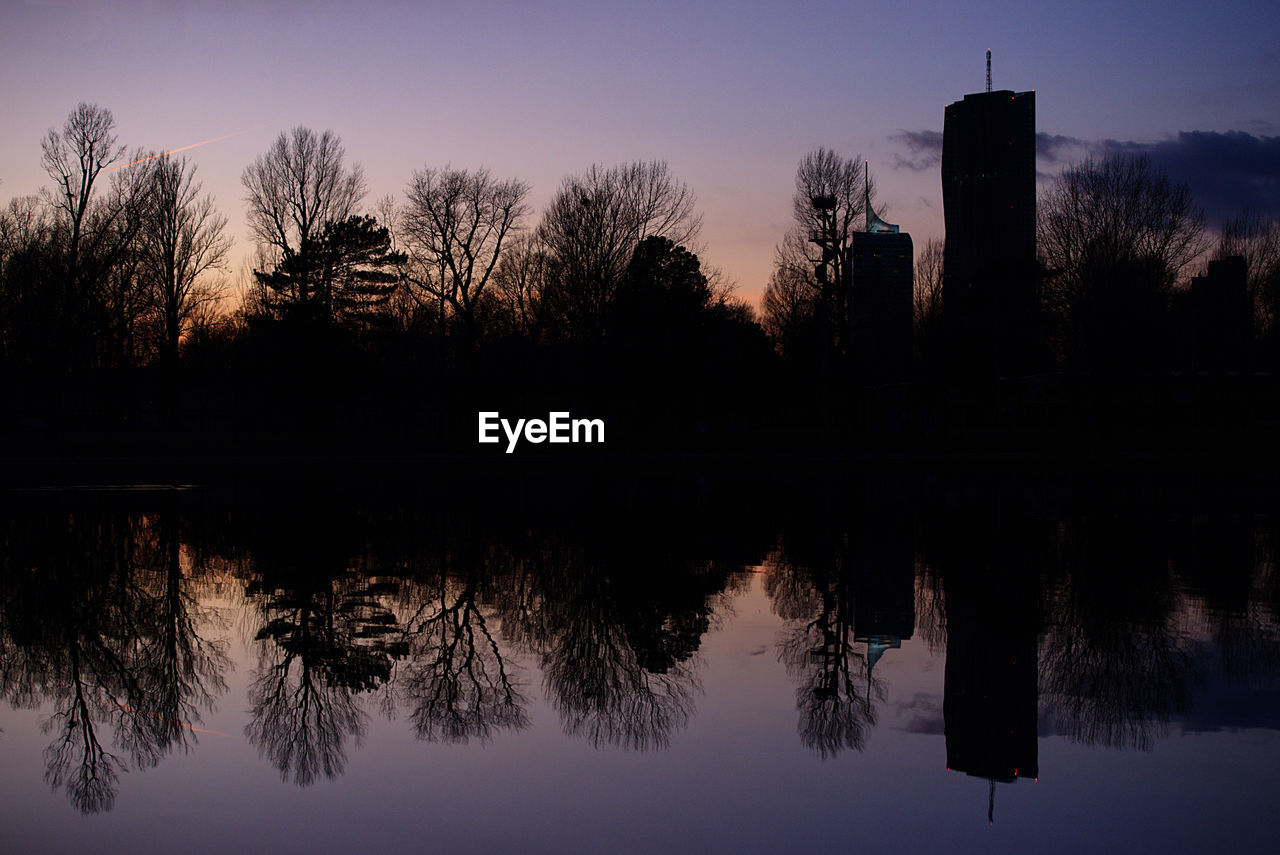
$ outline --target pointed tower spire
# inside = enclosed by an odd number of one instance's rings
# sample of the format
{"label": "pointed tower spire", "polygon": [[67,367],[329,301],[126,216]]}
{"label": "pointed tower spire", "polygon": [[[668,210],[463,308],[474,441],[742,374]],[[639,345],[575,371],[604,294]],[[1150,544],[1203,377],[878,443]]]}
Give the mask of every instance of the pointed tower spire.
{"label": "pointed tower spire", "polygon": [[872,233],[898,233],[900,228],[896,225],[886,222],[880,219],[874,212],[870,202],[869,189],[869,161],[864,161],[864,206],[866,217],[866,231]]}
{"label": "pointed tower spire", "polygon": [[866,230],[869,232],[873,230],[873,221],[875,218],[870,204],[869,189],[869,161],[864,161],[864,209],[866,216]]}

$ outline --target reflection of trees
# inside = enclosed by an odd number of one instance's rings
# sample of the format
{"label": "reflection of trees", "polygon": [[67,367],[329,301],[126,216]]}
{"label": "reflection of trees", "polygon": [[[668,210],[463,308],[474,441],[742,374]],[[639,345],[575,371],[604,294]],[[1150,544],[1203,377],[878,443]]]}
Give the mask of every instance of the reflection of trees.
{"label": "reflection of trees", "polygon": [[634,533],[598,532],[590,542],[564,541],[552,535],[514,543],[508,572],[497,603],[505,636],[540,658],[546,691],[568,734],[583,737],[596,746],[607,745],[638,750],[666,747],[674,733],[689,725],[698,688],[694,656],[710,624],[714,598],[728,586],[731,575],[713,565],[691,561],[668,543],[637,537]]}
{"label": "reflection of trees", "polygon": [[[87,514],[46,515],[11,523],[4,545],[3,623],[0,635],[0,694],[19,707],[51,706],[53,710],[43,729],[54,737],[45,752],[47,783],[66,792],[76,809],[91,814],[112,809],[119,771],[153,766],[172,749],[188,749],[196,738],[191,729],[225,686],[221,676],[228,663],[222,647],[199,636],[198,626],[208,618],[197,609],[179,558],[177,525],[173,515]],[[120,754],[107,750],[104,729]]]}
{"label": "reflection of trees", "polygon": [[149,602],[154,631],[140,651],[142,662],[142,689],[147,701],[147,710],[161,745],[186,747],[195,739],[191,726],[201,721],[200,709],[212,709],[218,695],[227,690],[222,675],[229,666],[224,644],[204,639],[197,630],[200,624],[208,622],[212,617],[198,602],[191,586],[185,585],[181,559],[180,531],[174,514],[166,514],[160,529],[159,550],[160,567],[152,574],[152,589],[156,592]]}
{"label": "reflection of trees", "polygon": [[1198,678],[1193,661],[1195,651],[1178,624],[1181,600],[1161,550],[1130,526],[1095,520],[1070,527],[1062,549],[1068,572],[1059,579],[1049,610],[1049,629],[1041,647],[1041,688],[1050,700],[1050,711],[1059,729],[1073,739],[1092,745],[1149,750],[1155,737],[1164,733],[1170,716],[1185,711]]}
{"label": "reflection of trees", "polygon": [[528,726],[527,701],[511,677],[498,645],[477,602],[477,574],[473,572],[459,582],[442,575],[418,592],[425,597],[405,626],[405,634],[409,640],[410,660],[399,689],[412,708],[410,718],[417,736],[427,741],[464,744],[474,737],[486,742],[499,730],[519,730]]}
{"label": "reflection of trees", "polygon": [[269,758],[286,780],[291,776],[300,787],[315,782],[318,773],[331,778],[343,773],[346,758],[344,744],[347,737],[354,735],[358,742],[363,736],[366,715],[357,707],[351,687],[332,679],[333,675],[318,658],[308,654],[288,652],[276,647],[277,658],[261,667],[250,689],[250,724],[246,726],[246,734]]}
{"label": "reflection of trees", "polygon": [[362,742],[368,719],[359,697],[388,683],[396,659],[403,655],[399,621],[383,601],[383,595],[397,590],[399,584],[379,578],[368,540],[376,522],[335,497],[312,494],[265,516],[247,532],[256,573],[247,590],[257,609],[259,660],[249,689],[250,721],[244,732],[286,779],[305,787],[321,776],[333,778],[345,770],[347,740]]}
{"label": "reflection of trees", "polygon": [[[252,587],[263,615],[257,639],[264,643],[261,662],[250,691],[252,720],[245,733],[284,775],[301,785],[343,773],[347,740],[361,741],[368,722],[361,697],[379,691],[383,710],[389,716],[404,703],[416,735],[423,740],[464,743],[473,738],[488,740],[498,729],[526,727],[526,702],[509,673],[481,605],[481,584],[489,570],[482,555],[467,563],[450,550],[445,531],[432,532],[431,542],[418,543],[419,531],[382,531],[387,521],[374,515],[337,513],[338,501],[275,520],[254,555],[262,581]],[[449,569],[462,562],[467,569],[456,574]]]}
{"label": "reflection of trees", "polygon": [[1197,596],[1201,622],[1214,641],[1224,674],[1233,681],[1247,683],[1276,674],[1280,669],[1280,627],[1275,606],[1279,578],[1272,531],[1257,532],[1242,520],[1211,517],[1197,520],[1180,530],[1185,541],[1177,544],[1179,559],[1174,566],[1179,576]]}
{"label": "reflection of trees", "polygon": [[275,590],[260,603],[267,620],[255,639],[264,643],[255,677],[249,690],[251,720],[245,733],[287,778],[304,787],[314,782],[318,774],[332,778],[342,773],[346,764],[345,743],[349,737],[362,741],[368,715],[358,705],[358,694],[374,689],[390,676],[392,653],[380,640],[386,636],[368,631],[385,627],[395,619],[361,595],[359,581],[341,577],[334,579],[317,579],[314,586]]}
{"label": "reflection of trees", "polygon": [[875,723],[875,701],[885,700],[884,682],[873,677],[867,656],[854,648],[854,617],[852,580],[837,560],[833,570],[809,570],[787,562],[785,554],[778,554],[769,561],[765,587],[778,613],[788,621],[779,644],[779,658],[797,684],[796,701],[800,716],[799,731],[804,744],[826,759],[845,749],[863,750],[869,730]]}
{"label": "reflection of trees", "polygon": [[55,712],[43,726],[45,733],[54,733],[54,738],[45,750],[46,781],[53,790],[64,788],[71,803],[83,813],[97,813],[112,810],[121,760],[105,750],[98,738],[93,718],[106,719],[107,715],[98,702],[96,689],[91,680],[85,680],[79,655],[69,656],[69,668],[55,702]]}
{"label": "reflection of trees", "polygon": [[776,613],[786,621],[778,646],[779,656],[795,683],[801,741],[825,759],[847,749],[862,750],[876,719],[876,704],[886,697],[886,684],[872,673],[877,659],[887,649],[912,636],[914,629],[914,572],[910,528],[904,516],[841,503],[788,523],[780,547],[766,563],[765,587]]}
{"label": "reflection of trees", "polygon": [[558,604],[561,609],[559,631],[542,660],[546,683],[567,734],[584,737],[594,746],[606,744],[637,750],[666,747],[673,733],[688,726],[698,685],[687,653],[681,660],[664,648],[663,626],[638,646],[624,621],[619,601],[601,586],[602,580],[596,575],[583,581],[570,600]]}

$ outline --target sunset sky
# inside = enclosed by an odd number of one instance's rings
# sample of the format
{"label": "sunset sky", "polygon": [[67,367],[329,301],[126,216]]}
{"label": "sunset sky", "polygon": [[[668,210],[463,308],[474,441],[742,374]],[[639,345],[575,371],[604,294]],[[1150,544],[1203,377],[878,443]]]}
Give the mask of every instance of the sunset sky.
{"label": "sunset sky", "polygon": [[401,194],[413,170],[424,166],[488,167],[497,177],[518,177],[532,184],[531,203],[539,213],[564,176],[600,164],[660,158],[696,192],[704,219],[703,258],[738,281],[740,295],[754,302],[767,280],[775,246],[789,225],[795,163],[818,145],[869,159],[886,218],[913,234],[917,247],[943,232],[938,157],[944,105],[984,88],[984,50],[993,50],[995,89],[1036,90],[1043,173],[1094,150],[1144,150],[1195,191],[1212,222],[1248,203],[1280,215],[1280,3],[1000,3],[649,3],[553,2],[519,7],[487,2],[408,3],[236,2],[96,3],[7,0],[0,29],[0,73],[6,83],[0,114],[0,200],[35,192],[50,183],[40,166],[40,138],[82,100],[113,111],[120,141],[133,148],[168,149],[248,130],[186,152],[232,225],[238,261],[249,251],[239,175],[280,131],[298,124],[335,131],[369,176],[369,205],[385,194]]}

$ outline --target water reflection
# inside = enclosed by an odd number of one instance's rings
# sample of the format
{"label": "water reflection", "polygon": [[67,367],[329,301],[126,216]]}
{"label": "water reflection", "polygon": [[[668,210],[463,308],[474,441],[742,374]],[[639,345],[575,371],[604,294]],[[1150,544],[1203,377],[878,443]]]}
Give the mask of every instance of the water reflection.
{"label": "water reflection", "polygon": [[821,514],[788,527],[781,537],[781,546],[766,564],[766,588],[780,617],[787,622],[778,646],[780,659],[797,685],[796,696],[801,741],[821,757],[831,757],[846,749],[863,750],[869,731],[876,723],[876,707],[886,699],[885,683],[874,675],[874,666],[884,654],[914,633],[914,572],[909,521],[900,516],[857,514],[826,508]]}
{"label": "water reflection", "polygon": [[596,746],[607,745],[639,750],[663,747],[690,722],[699,690],[696,653],[722,598],[734,583],[731,571],[701,556],[679,553],[658,529],[647,543],[634,531],[623,550],[610,549],[597,538],[583,547],[558,541],[550,551],[553,560],[537,562],[537,598],[540,614],[532,619],[538,630],[524,630],[543,672],[545,690],[567,734],[583,737]]}
{"label": "water reflection", "polygon": [[1156,738],[1165,735],[1170,718],[1184,713],[1203,677],[1196,666],[1196,640],[1189,634],[1187,602],[1165,554],[1149,531],[1120,521],[1096,518],[1077,521],[1064,528],[1061,541],[1061,570],[1057,575],[1041,665],[1043,688],[1050,697],[1049,712],[1054,729],[1083,744],[1149,750]]}
{"label": "water reflection", "polygon": [[465,744],[474,738],[487,743],[497,732],[522,730],[530,726],[527,711],[529,702],[511,664],[505,661],[498,639],[478,598],[481,576],[480,568],[472,566],[462,579],[454,580],[442,574],[408,600],[420,603],[406,622],[404,635],[409,664],[402,678],[397,680],[416,737],[431,742]]}
{"label": "water reflection", "polygon": [[184,570],[178,516],[172,511],[148,515],[121,513],[61,513],[11,520],[6,528],[3,558],[3,625],[0,629],[0,694],[15,707],[45,709],[44,732],[52,738],[44,752],[47,784],[64,792],[75,807],[86,814],[112,809],[120,772],[154,766],[170,752],[190,750],[196,742],[202,715],[225,689],[223,675],[230,664],[224,646],[206,636],[217,624],[216,616],[199,605],[199,583]]}
{"label": "water reflection", "polygon": [[947,769],[988,780],[987,819],[994,822],[996,782],[1013,783],[1022,778],[1037,779],[1039,772],[1037,713],[1037,647],[1043,631],[1045,601],[1039,569],[1044,561],[1045,527],[1033,520],[1012,521],[1001,513],[981,514],[971,510],[949,516],[931,526],[928,582],[935,590],[926,598],[943,622],[933,633],[945,639],[944,725]]}
{"label": "water reflection", "polygon": [[47,737],[46,782],[85,814],[111,810],[123,770],[152,768],[170,754],[196,748],[205,717],[225,693],[232,641],[249,649],[247,697],[228,700],[248,708],[242,734],[283,779],[301,787],[342,775],[377,715],[396,721],[423,742],[464,745],[528,731],[539,702],[553,710],[564,733],[600,749],[663,750],[696,719],[702,695],[704,642],[758,577],[782,628],[772,648],[794,687],[799,745],[826,760],[867,750],[875,739],[892,685],[887,674],[905,640],[920,639],[945,660],[938,765],[997,783],[1040,775],[1040,739],[1052,735],[1097,748],[1149,750],[1174,728],[1280,727],[1273,701],[1280,696],[1280,638],[1274,521],[1264,514],[1121,514],[1066,507],[1029,513],[1015,503],[958,507],[777,493],[754,501],[695,492],[667,507],[650,501],[557,512],[528,503],[512,514],[480,511],[476,505],[312,490],[303,495],[108,501],[73,494],[12,507],[0,532],[0,694],[14,708],[41,710]]}

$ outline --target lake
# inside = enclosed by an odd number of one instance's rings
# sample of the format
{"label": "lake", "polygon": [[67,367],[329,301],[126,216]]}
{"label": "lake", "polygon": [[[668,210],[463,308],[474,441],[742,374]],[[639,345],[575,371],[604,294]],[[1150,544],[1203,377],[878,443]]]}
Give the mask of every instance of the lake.
{"label": "lake", "polygon": [[0,848],[7,852],[547,852],[1012,851],[1277,851],[1273,809],[1280,792],[1280,527],[1274,485],[1248,476],[1033,473],[1016,468],[826,474],[781,478],[742,474],[541,473],[496,477],[425,472],[329,481],[319,474],[198,484],[22,485],[0,498]]}

